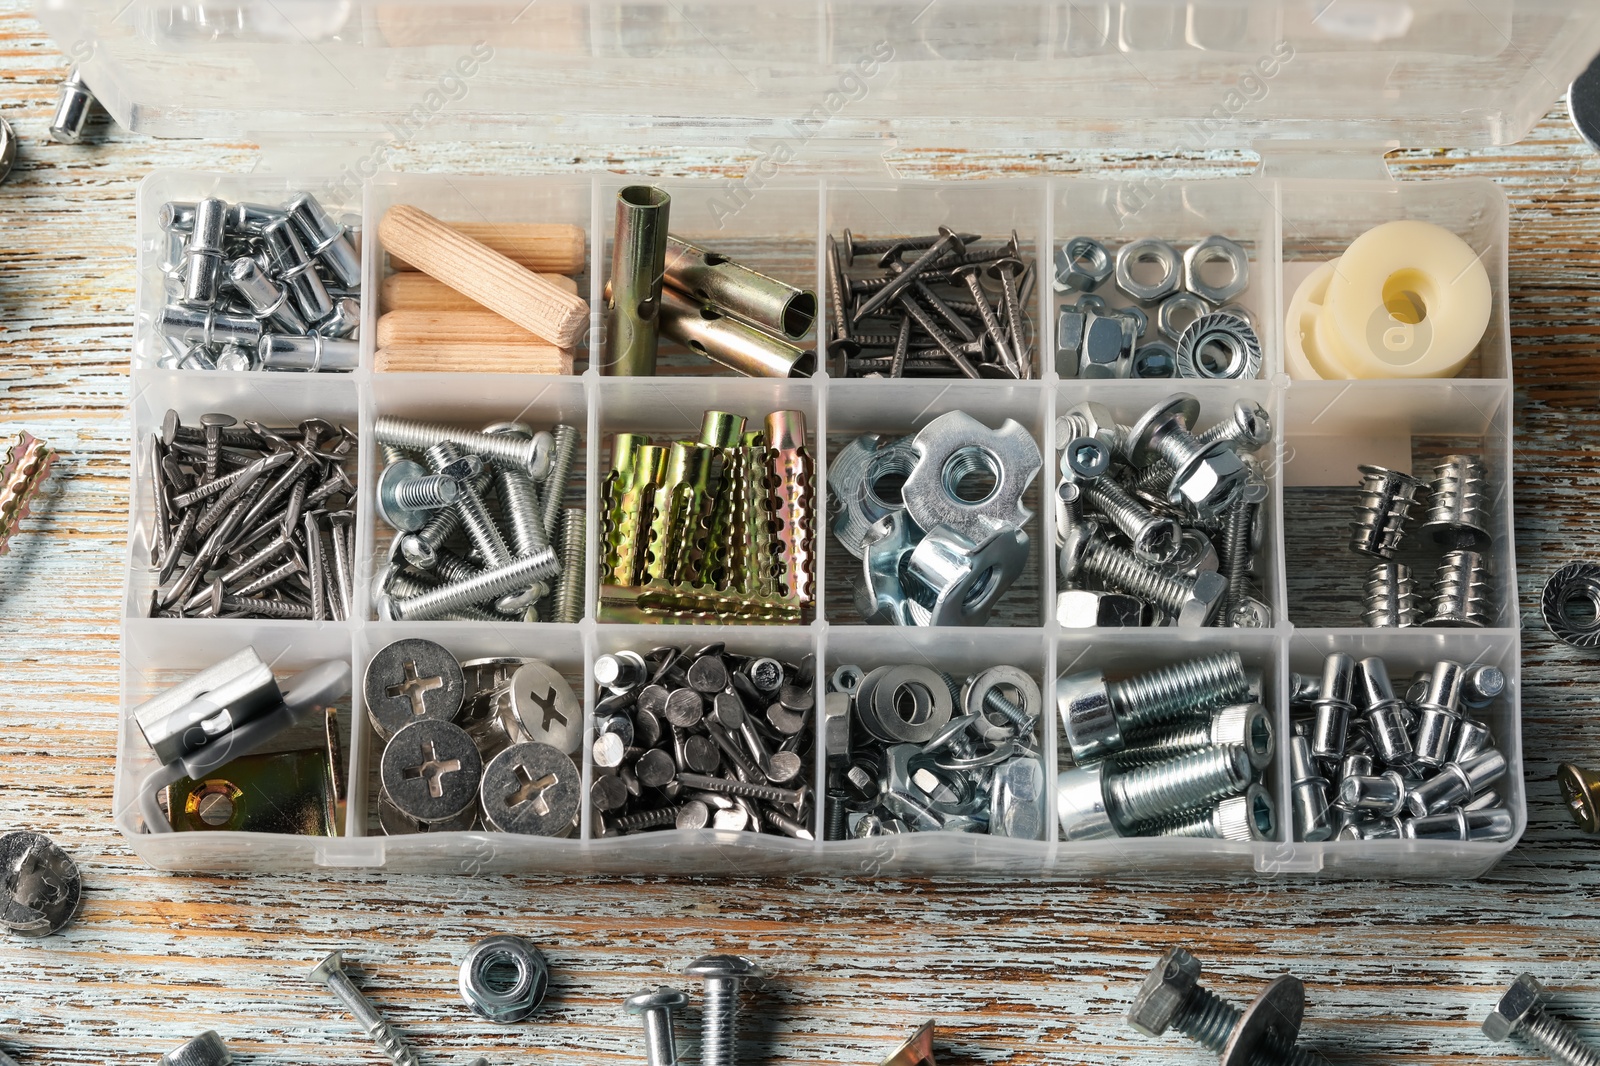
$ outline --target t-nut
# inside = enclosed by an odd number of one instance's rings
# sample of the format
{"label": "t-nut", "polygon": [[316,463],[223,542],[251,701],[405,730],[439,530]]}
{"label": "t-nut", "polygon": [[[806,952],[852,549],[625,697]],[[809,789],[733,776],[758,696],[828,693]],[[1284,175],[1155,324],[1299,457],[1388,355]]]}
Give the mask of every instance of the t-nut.
{"label": "t-nut", "polygon": [[1102,785],[1103,763],[1062,771],[1058,776],[1056,791],[1058,819],[1063,837],[1067,841],[1106,839],[1119,836],[1111,820]]}
{"label": "t-nut", "polygon": [[1075,763],[1083,764],[1095,761],[1122,749],[1125,745],[1120,723],[1117,719],[1103,670],[1090,670],[1060,677],[1056,683],[1057,708]]}

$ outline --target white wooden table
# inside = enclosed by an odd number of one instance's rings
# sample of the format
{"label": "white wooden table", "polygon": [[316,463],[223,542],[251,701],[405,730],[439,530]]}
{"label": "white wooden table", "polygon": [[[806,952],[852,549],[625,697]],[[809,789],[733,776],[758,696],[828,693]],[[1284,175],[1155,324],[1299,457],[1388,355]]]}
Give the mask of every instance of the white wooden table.
{"label": "white wooden table", "polygon": [[[84,871],[86,905],[72,930],[41,942],[0,941],[1,1044],[24,1064],[146,1062],[204,1028],[218,1028],[246,1064],[377,1062],[374,1049],[305,972],[327,950],[343,946],[366,971],[364,987],[432,1062],[642,1062],[637,1022],[619,1009],[625,994],[673,977],[694,954],[717,948],[756,955],[778,975],[753,1004],[751,1059],[875,1064],[923,1018],[937,1017],[945,1062],[1214,1062],[1182,1039],[1148,1041],[1127,1028],[1122,1012],[1155,954],[1174,943],[1193,946],[1221,991],[1243,999],[1269,975],[1291,970],[1310,986],[1306,1040],[1340,1062],[1476,1062],[1500,1053],[1476,1028],[1504,985],[1525,968],[1563,991],[1559,1009],[1600,1041],[1600,840],[1583,837],[1564,816],[1552,772],[1562,759],[1600,766],[1600,727],[1593,715],[1597,661],[1555,643],[1537,623],[1537,598],[1545,576],[1568,558],[1600,548],[1600,419],[1594,286],[1600,279],[1600,160],[1579,143],[1558,107],[1524,144],[1500,151],[1403,153],[1393,161],[1401,173],[1490,175],[1506,188],[1513,203],[1512,302],[1518,393],[1517,531],[1525,622],[1523,710],[1531,826],[1520,848],[1480,883],[1419,886],[1276,879],[1238,883],[1017,884],[815,881],[677,883],[662,880],[394,879],[378,876],[184,878],[159,875],[137,862],[109,822],[117,711],[117,617],[128,491],[128,388],[135,184],[154,167],[248,170],[257,157],[251,144],[147,140],[96,124],[83,147],[49,144],[45,128],[66,61],[26,14],[0,4],[0,109],[23,139],[20,162],[0,194],[0,423],[44,436],[63,451],[54,492],[0,565],[0,826],[41,829],[72,851]],[[507,1029],[470,1019],[455,992],[456,965],[473,939],[508,930],[541,942],[555,966],[551,996],[535,1022]],[[699,174],[742,171],[747,160],[732,155],[435,145],[396,158],[399,167],[512,172],[566,166]],[[902,160],[909,173],[1076,169],[1074,159],[921,155]],[[1166,161],[1189,176],[1244,171],[1246,160],[1199,157]]]}

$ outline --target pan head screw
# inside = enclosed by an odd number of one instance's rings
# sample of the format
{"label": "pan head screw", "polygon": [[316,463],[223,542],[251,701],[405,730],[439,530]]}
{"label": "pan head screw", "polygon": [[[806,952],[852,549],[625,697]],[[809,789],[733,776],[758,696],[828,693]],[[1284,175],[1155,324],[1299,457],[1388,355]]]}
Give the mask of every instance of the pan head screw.
{"label": "pan head screw", "polygon": [[676,1066],[678,1060],[672,1024],[672,1012],[684,1008],[689,998],[682,991],[665,986],[660,986],[655,989],[638,992],[624,1001],[624,1008],[627,1013],[642,1017],[645,1031],[647,1066]]}
{"label": "pan head screw", "polygon": [[736,1061],[736,1044],[740,986],[744,980],[766,978],[766,971],[753,960],[734,955],[708,955],[697,959],[684,969],[687,976],[701,977],[704,983],[704,994],[702,1045],[702,1066],[733,1066]]}

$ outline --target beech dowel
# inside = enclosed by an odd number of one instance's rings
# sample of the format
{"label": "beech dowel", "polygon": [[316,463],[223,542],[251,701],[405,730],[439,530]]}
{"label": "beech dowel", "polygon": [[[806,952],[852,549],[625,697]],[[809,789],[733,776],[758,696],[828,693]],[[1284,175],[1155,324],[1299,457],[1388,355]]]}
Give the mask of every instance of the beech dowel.
{"label": "beech dowel", "polygon": [[433,311],[425,310],[408,310],[390,311],[379,316],[375,334],[377,347],[442,343],[465,343],[511,345],[554,345],[553,339],[535,334],[493,312],[480,308],[476,310]]}
{"label": "beech dowel", "polygon": [[[413,310],[486,310],[482,305],[435,279],[419,272],[406,272],[389,275],[382,280],[380,292],[380,311]],[[545,274],[544,278],[552,284],[575,295],[578,291],[576,281],[563,275]]]}
{"label": "beech dowel", "polygon": [[[587,239],[584,230],[577,225],[548,223],[504,223],[458,222],[444,224],[457,232],[491,248],[529,270],[542,273],[575,275],[584,272]],[[392,268],[397,271],[425,270],[414,257],[385,242]]]}
{"label": "beech dowel", "polygon": [[518,373],[557,375],[572,375],[574,355],[572,351],[545,344],[514,345],[460,342],[422,345],[400,345],[379,348],[375,353],[374,368],[376,372],[429,372]]}
{"label": "beech dowel", "polygon": [[397,205],[389,209],[379,224],[379,237],[386,249],[398,254],[424,272],[530,332],[564,348],[574,347],[588,329],[589,309],[587,301],[564,290],[481,243],[458,232],[422,210],[409,205]]}

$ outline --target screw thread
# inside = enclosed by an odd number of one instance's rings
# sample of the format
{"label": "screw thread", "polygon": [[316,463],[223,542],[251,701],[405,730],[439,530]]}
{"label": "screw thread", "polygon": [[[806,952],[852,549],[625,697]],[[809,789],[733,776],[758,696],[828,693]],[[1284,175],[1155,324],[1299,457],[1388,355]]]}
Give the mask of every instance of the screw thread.
{"label": "screw thread", "polygon": [[1139,742],[1140,746],[1125,749],[1112,755],[1110,759],[1114,767],[1120,771],[1150,765],[1205,749],[1215,744],[1212,728],[1208,722],[1201,721],[1185,724],[1175,730],[1160,733]]}
{"label": "screw thread", "polygon": [[298,620],[312,620],[320,616],[316,614],[311,606],[285,601],[267,599],[259,597],[229,595],[221,598],[221,609],[225,612],[247,612],[259,618]]}
{"label": "screw thread", "polygon": [[406,553],[406,557],[412,564],[426,569],[433,565],[430,560],[424,567],[425,557],[434,552],[460,528],[461,518],[459,511],[453,506],[436,510],[421,529],[408,535],[402,543],[403,549],[410,548]]}
{"label": "screw thread", "polygon": [[560,581],[556,588],[553,612],[554,620],[563,623],[577,623],[583,615],[586,571],[586,514],[583,508],[568,508],[563,513],[560,556],[562,569]]}
{"label": "screw thread", "polygon": [[392,444],[380,442],[379,447],[380,455],[383,465],[387,466],[403,461],[408,457],[404,449]]}
{"label": "screw thread", "polygon": [[1152,442],[1155,452],[1175,471],[1184,468],[1197,457],[1217,445],[1202,445],[1197,437],[1184,428],[1174,424],[1155,434]]}
{"label": "screw thread", "polygon": [[536,467],[549,460],[550,436],[537,434],[530,438],[480,433],[445,424],[416,421],[380,415],[374,426],[374,437],[380,445],[387,444],[423,453],[440,442],[450,442],[475,453],[534,471]]}
{"label": "screw thread", "polygon": [[393,600],[392,606],[396,618],[403,620],[425,620],[439,617],[443,613],[482,603],[554,576],[559,568],[559,561],[552,550],[546,549],[540,553],[483,571],[466,581],[447,583],[420,596]]}
{"label": "screw thread", "polygon": [[395,499],[401,508],[408,510],[430,510],[442,507],[454,502],[458,494],[456,483],[450,478],[435,474],[406,480],[396,486]]}
{"label": "screw thread", "polygon": [[1430,487],[1430,498],[1425,520],[1427,524],[1440,524],[1486,530],[1488,523],[1489,496],[1486,485],[1484,465],[1478,457],[1469,455],[1451,455],[1445,457],[1435,469],[1435,476]]}
{"label": "screw thread", "polygon": [[1097,542],[1088,546],[1081,564],[1084,571],[1108,584],[1155,603],[1171,613],[1179,613],[1192,590],[1192,585],[1181,578],[1164,575],[1146,566],[1132,555],[1103,542]]}
{"label": "screw thread", "polygon": [[1582,1041],[1564,1021],[1550,1014],[1541,1007],[1536,1007],[1527,1015],[1518,1031],[1525,1039],[1539,1048],[1550,1058],[1563,1066],[1600,1066],[1600,1052]]}
{"label": "screw thread", "polygon": [[[994,687],[985,692],[984,706],[986,710],[1001,714],[1020,731],[1026,727],[1028,717],[1023,707],[1005,696]],[[964,735],[955,738],[968,749],[972,749],[971,740]],[[951,749],[956,750],[955,742]]]}
{"label": "screw thread", "polygon": [[1220,1054],[1226,1046],[1228,1037],[1242,1016],[1242,1012],[1208,989],[1196,986],[1191,991],[1174,1023],[1175,1027],[1186,1036],[1216,1054]]}
{"label": "screw thread", "polygon": [[1181,539],[1181,532],[1175,522],[1156,515],[1111,478],[1101,477],[1088,482],[1084,487],[1086,496],[1111,522],[1129,538],[1140,555],[1160,561],[1170,558],[1176,551]]}
{"label": "screw thread", "polygon": [[1359,468],[1363,476],[1351,531],[1350,548],[1355,553],[1389,559],[1395,554],[1404,535],[1404,529],[1421,483],[1411,476],[1380,467],[1363,465]]}
{"label": "screw thread", "polygon": [[1369,627],[1411,627],[1418,623],[1420,615],[1418,600],[1410,566],[1398,563],[1381,563],[1370,569],[1364,592],[1363,623]]}
{"label": "screw thread", "polygon": [[1219,442],[1232,446],[1243,441],[1243,431],[1236,419],[1228,418],[1212,426],[1205,431],[1195,436],[1196,445],[1203,448],[1207,448]]}
{"label": "screw thread", "polygon": [[1181,717],[1203,715],[1219,707],[1244,701],[1248,697],[1249,687],[1241,657],[1234,651],[1182,662],[1108,685],[1109,696],[1125,731],[1133,732]]}
{"label": "screw thread", "polygon": [[635,812],[607,822],[608,829],[618,832],[628,832],[657,827],[674,823],[681,809],[677,804],[667,807]]}
{"label": "screw thread", "polygon": [[1469,551],[1454,551],[1446,554],[1439,568],[1434,589],[1431,622],[1435,624],[1445,623],[1471,627],[1489,627],[1493,621],[1492,593],[1484,555]]}
{"label": "screw thread", "polygon": [[551,545],[551,537],[546,534],[542,514],[543,502],[533,481],[522,471],[506,466],[496,468],[495,481],[502,514],[510,531],[511,544],[518,556],[524,556]]}
{"label": "screw thread", "polygon": [[734,1066],[736,1059],[736,1042],[739,1007],[738,983],[734,980],[713,978],[705,981],[702,1021],[701,1066]]}
{"label": "screw thread", "polygon": [[577,429],[569,425],[561,424],[554,427],[553,436],[553,457],[550,471],[545,480],[540,523],[548,540],[553,540],[562,521],[562,513],[567,486],[575,461],[579,435]]}
{"label": "screw thread", "polygon": [[420,1066],[419,1059],[402,1038],[384,1019],[374,1006],[367,1000],[343,971],[337,970],[327,976],[326,985],[346,1007],[360,1025],[395,1066]]}
{"label": "screw thread", "polygon": [[1156,830],[1157,835],[1171,837],[1217,839],[1223,837],[1215,822],[1215,809],[1181,817],[1171,821],[1162,823]]}
{"label": "screw thread", "polygon": [[826,797],[824,836],[824,841],[840,841],[846,838],[848,831],[848,812],[842,796],[831,794]]}
{"label": "screw thread", "polygon": [[705,775],[680,773],[677,779],[686,788],[720,793],[769,802],[797,806],[803,802],[805,794],[804,789],[789,789],[752,782],[744,782]]}
{"label": "screw thread", "polygon": [[[491,567],[502,566],[511,561],[513,557],[475,484],[465,480],[458,483],[459,494],[454,507],[459,512],[462,526],[467,530],[469,538]],[[446,440],[437,442],[426,449],[425,458],[431,468],[438,472],[463,455],[456,442]]]}
{"label": "screw thread", "polygon": [[1248,576],[1252,554],[1250,548],[1256,505],[1241,499],[1228,514],[1223,539],[1224,571],[1229,583],[1224,609],[1229,619],[1248,597]]}
{"label": "screw thread", "polygon": [[1234,744],[1207,749],[1109,777],[1105,783],[1108,805],[1114,819],[1126,829],[1143,823],[1168,819],[1179,813],[1199,808],[1215,800],[1243,790],[1250,781],[1250,767],[1243,748]]}
{"label": "screw thread", "polygon": [[1168,497],[1175,471],[1163,462],[1158,462],[1144,469],[1134,481],[1134,489],[1148,496],[1164,499]]}
{"label": "screw thread", "polygon": [[[406,597],[416,597],[439,586],[420,579],[412,575],[396,573],[391,576],[386,591],[395,596]],[[465,606],[452,611],[445,612],[437,616],[440,620],[458,620],[488,622],[504,622],[504,618],[494,613],[475,606]]]}

